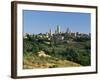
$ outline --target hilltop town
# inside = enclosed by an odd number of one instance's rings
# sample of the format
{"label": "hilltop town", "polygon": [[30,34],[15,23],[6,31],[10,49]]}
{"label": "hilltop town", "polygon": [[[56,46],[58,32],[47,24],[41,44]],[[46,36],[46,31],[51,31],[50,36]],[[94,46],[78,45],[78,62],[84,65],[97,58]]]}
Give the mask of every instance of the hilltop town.
{"label": "hilltop town", "polygon": [[67,42],[65,41],[69,42],[67,41],[79,40],[83,40],[81,38],[85,39],[83,38],[88,39],[90,39],[91,35],[90,33],[85,33],[77,32],[73,32],[68,28],[64,31],[66,32],[62,32],[61,29],[62,28],[58,25],[57,24],[55,32],[53,33],[51,29],[47,30],[49,31],[45,33],[34,34],[24,33],[24,38],[28,39],[26,38],[31,37],[33,41],[38,41],[36,42],[40,41],[43,42],[44,41],[48,43],[49,45],[50,43],[50,42],[55,40],[55,45],[58,41],[58,43],[61,42],[65,42],[63,41]]}
{"label": "hilltop town", "polygon": [[23,63],[23,67],[24,69],[43,68],[48,68],[65,67],[69,67],[76,66],[78,67],[83,66],[87,66],[91,65],[91,34],[89,33],[73,32],[68,28],[63,32],[62,30],[61,32],[61,27],[58,25],[57,25],[54,33],[51,28],[50,30],[49,28],[48,32],[44,33],[33,34],[25,33],[24,32],[23,41],[23,56],[24,54]]}

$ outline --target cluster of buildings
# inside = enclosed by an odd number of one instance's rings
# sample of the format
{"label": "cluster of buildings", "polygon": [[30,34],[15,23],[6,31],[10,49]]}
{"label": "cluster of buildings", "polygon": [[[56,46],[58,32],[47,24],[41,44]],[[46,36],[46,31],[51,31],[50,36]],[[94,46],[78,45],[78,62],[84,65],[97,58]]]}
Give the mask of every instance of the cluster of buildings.
{"label": "cluster of buildings", "polygon": [[[38,40],[42,39],[40,40],[51,40],[53,38],[57,40],[61,40],[59,41],[63,40],[66,40],[71,39],[71,40],[77,37],[81,37],[90,38],[91,36],[91,35],[89,32],[87,35],[87,33],[73,32],[68,28],[64,31],[66,32],[62,32],[61,29],[61,27],[58,25],[57,24],[54,34],[50,28],[49,31],[45,33],[34,34],[30,35],[32,34],[28,34],[34,38],[34,39]],[[27,33],[25,33],[24,36],[24,38],[27,38]]]}

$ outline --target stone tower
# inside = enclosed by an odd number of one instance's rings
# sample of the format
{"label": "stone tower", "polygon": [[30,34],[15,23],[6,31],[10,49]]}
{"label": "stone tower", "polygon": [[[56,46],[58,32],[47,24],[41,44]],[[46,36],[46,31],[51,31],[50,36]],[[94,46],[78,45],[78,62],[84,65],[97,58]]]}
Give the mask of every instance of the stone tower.
{"label": "stone tower", "polygon": [[57,33],[60,33],[60,27],[61,26],[57,25]]}

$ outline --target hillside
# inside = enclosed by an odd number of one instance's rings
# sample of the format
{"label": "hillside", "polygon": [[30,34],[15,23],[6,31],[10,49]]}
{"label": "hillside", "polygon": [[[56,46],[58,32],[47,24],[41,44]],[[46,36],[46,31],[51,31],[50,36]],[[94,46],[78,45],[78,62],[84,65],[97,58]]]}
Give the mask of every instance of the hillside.
{"label": "hillside", "polygon": [[[24,47],[23,52],[24,57],[23,60],[23,67],[24,69],[39,68],[47,68],[62,67],[83,66],[87,66],[91,65],[91,41],[89,36],[80,36],[80,37],[78,36],[74,37],[65,33],[62,35],[62,33],[60,34],[53,34],[53,36],[52,36],[47,39],[45,38],[45,34],[41,34],[42,37],[38,37],[40,36],[40,34],[36,35],[27,35],[27,38],[24,38],[23,49]],[[62,39],[62,37],[63,36],[66,38]]]}
{"label": "hillside", "polygon": [[42,57],[44,56],[38,57],[40,56],[29,54],[31,55],[27,55],[27,57],[24,57],[24,64],[23,69],[27,69],[40,68],[51,68],[64,67],[75,67],[82,66],[80,64],[67,60],[61,60],[57,58],[49,57]]}

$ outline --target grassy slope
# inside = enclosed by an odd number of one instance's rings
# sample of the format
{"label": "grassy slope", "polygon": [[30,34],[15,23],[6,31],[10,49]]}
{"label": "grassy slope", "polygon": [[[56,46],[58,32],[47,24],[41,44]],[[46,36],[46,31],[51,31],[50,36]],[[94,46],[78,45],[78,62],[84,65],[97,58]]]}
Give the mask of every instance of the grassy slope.
{"label": "grassy slope", "polygon": [[26,57],[24,57],[24,64],[23,62],[24,66],[23,68],[26,69],[41,68],[50,68],[63,67],[76,67],[74,66],[78,67],[76,66],[81,66],[81,65],[74,62],[73,62],[66,60],[61,60],[56,58],[50,57],[51,58],[45,57],[39,57],[35,55],[29,55]]}

